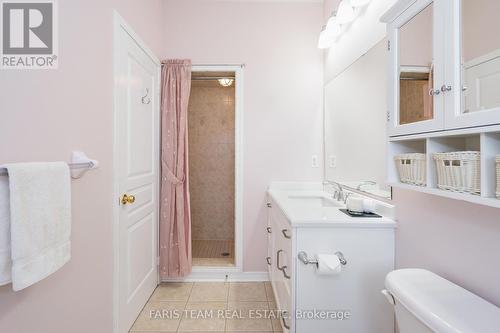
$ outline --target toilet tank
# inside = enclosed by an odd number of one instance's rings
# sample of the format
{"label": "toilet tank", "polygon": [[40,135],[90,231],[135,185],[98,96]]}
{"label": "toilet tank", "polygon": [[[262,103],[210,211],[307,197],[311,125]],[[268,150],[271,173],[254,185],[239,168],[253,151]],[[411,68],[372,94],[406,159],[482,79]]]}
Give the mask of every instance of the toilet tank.
{"label": "toilet tank", "polygon": [[430,332],[443,333],[500,333],[500,308],[490,303],[476,295],[449,281],[429,271],[421,269],[402,269],[393,271],[387,275],[385,283],[390,301],[395,305],[396,319],[400,333],[426,333]]}

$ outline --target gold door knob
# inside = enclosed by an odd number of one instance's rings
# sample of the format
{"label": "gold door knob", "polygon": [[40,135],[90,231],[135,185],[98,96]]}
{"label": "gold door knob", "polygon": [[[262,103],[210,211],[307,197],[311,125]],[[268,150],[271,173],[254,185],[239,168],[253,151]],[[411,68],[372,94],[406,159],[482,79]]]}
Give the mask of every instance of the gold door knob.
{"label": "gold door knob", "polygon": [[123,194],[123,196],[121,198],[121,203],[124,205],[129,204],[133,204],[135,201],[135,196],[131,195]]}

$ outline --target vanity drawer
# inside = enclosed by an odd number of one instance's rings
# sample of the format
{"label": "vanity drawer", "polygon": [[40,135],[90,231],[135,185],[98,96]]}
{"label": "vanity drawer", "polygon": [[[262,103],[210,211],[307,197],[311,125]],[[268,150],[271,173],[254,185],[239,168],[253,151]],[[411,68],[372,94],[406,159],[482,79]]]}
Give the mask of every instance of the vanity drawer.
{"label": "vanity drawer", "polygon": [[289,332],[291,326],[292,320],[291,316],[292,312],[291,304],[292,304],[291,294],[287,292],[287,290],[284,285],[284,280],[277,280],[272,282],[275,295],[276,299],[276,304],[278,311],[279,318],[275,318],[280,322],[283,332]]}
{"label": "vanity drawer", "polygon": [[281,311],[281,315],[279,319],[280,320],[280,324],[284,333],[290,332],[291,324],[292,320],[291,315],[292,317],[291,300],[291,294],[285,292],[282,296],[282,302],[280,310]]}
{"label": "vanity drawer", "polygon": [[292,229],[283,213],[278,209],[273,208],[272,229],[274,244],[274,254],[271,260],[276,269],[277,279],[283,280],[283,286],[290,295],[291,293],[292,265],[293,252],[292,254]]}

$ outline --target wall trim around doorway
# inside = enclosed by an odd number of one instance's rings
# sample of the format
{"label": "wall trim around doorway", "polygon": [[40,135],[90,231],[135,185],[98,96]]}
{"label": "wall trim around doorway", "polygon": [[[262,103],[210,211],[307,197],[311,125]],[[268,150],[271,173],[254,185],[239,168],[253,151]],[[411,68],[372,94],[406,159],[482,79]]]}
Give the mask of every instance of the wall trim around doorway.
{"label": "wall trim around doorway", "polygon": [[[211,266],[194,266],[193,271],[189,276],[182,279],[184,281],[193,281],[204,280],[223,281],[226,274],[238,279],[244,279],[240,281],[247,281],[243,277],[250,278],[253,274],[248,275],[247,272],[243,272],[243,104],[243,73],[244,65],[240,64],[230,65],[198,65],[195,64],[191,67],[193,72],[235,72],[235,173],[235,200],[234,243],[235,259],[234,266],[229,267]],[[259,280],[247,280],[250,281],[261,281]]]}

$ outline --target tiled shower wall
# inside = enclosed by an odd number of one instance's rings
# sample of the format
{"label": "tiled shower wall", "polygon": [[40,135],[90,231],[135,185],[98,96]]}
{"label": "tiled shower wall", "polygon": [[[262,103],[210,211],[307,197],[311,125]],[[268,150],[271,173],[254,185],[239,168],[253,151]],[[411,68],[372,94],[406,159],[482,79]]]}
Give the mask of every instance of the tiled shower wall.
{"label": "tiled shower wall", "polygon": [[221,87],[217,81],[192,81],[188,112],[189,160],[189,178],[192,220],[192,238],[200,240],[217,239],[234,239],[234,199],[235,187],[234,183],[235,171],[235,143],[234,139],[235,127],[235,87]]}

